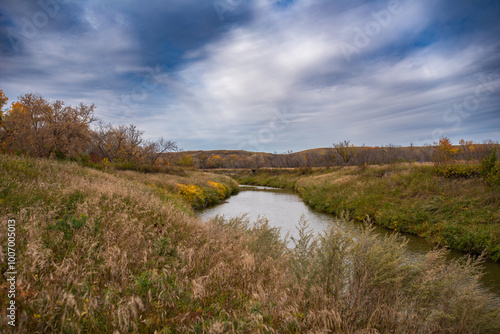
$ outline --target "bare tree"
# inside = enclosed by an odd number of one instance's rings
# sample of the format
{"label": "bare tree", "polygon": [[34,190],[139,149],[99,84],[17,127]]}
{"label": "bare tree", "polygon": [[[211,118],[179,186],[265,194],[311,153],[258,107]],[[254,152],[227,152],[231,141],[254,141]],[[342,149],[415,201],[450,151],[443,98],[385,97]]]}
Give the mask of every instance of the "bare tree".
{"label": "bare tree", "polygon": [[143,150],[142,144],[144,143],[142,136],[144,132],[137,129],[136,125],[121,125],[115,126],[111,124],[106,124],[101,121],[99,121],[96,128],[93,133],[93,149],[96,153],[110,161],[128,161],[139,162],[143,154],[142,150]]}
{"label": "bare tree", "polygon": [[132,125],[120,125],[116,126],[99,121],[93,133],[93,152],[98,155],[111,161],[116,161],[139,163],[144,163],[153,166],[163,153],[179,150],[175,142],[161,138],[157,141],[146,141],[143,137],[144,131],[138,130],[136,126]]}
{"label": "bare tree", "polygon": [[338,143],[333,145],[335,149],[336,156],[334,157],[340,158],[341,164],[346,165],[356,156],[356,151],[353,145],[350,145],[350,141],[346,140],[342,141]]}
{"label": "bare tree", "polygon": [[163,153],[177,151],[178,147],[174,141],[164,139],[162,136],[157,142],[153,142],[146,146],[146,152],[147,150],[146,158],[149,163],[152,167]]}
{"label": "bare tree", "polygon": [[111,160],[110,153],[111,148],[110,141],[111,141],[112,131],[111,133],[112,125],[110,124],[106,124],[101,120],[99,120],[95,128],[92,133],[92,151],[99,156]]}
{"label": "bare tree", "polygon": [[0,149],[4,149],[5,143],[6,145],[5,140],[10,136],[9,131],[5,128],[4,123],[4,113],[3,109],[6,104],[7,104],[8,98],[4,93],[3,90],[0,90]]}

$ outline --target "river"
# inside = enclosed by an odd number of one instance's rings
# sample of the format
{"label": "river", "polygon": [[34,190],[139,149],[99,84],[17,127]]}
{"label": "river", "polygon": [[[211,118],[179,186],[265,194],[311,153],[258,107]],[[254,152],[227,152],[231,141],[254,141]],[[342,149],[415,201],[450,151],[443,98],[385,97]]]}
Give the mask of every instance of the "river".
{"label": "river", "polygon": [[[222,204],[200,211],[199,216],[205,221],[217,215],[223,215],[227,217],[233,217],[245,214],[252,222],[263,217],[267,218],[271,226],[280,227],[282,236],[287,235],[297,238],[298,234],[296,227],[302,216],[307,220],[310,229],[315,233],[319,233],[327,228],[332,223],[342,229],[352,229],[353,225],[359,226],[359,223],[344,222],[337,220],[334,216],[314,211],[303,202],[299,196],[292,192],[276,188],[251,186],[253,187],[240,186],[240,194],[231,197]],[[500,296],[500,264],[489,262],[485,262],[485,275],[482,279],[483,284]],[[412,235],[404,234],[408,240],[408,256],[415,256],[421,255],[433,249],[433,245],[421,238]],[[452,251],[449,256],[450,259],[465,256],[463,252]],[[393,232],[385,228],[376,227],[376,232],[383,235]]]}

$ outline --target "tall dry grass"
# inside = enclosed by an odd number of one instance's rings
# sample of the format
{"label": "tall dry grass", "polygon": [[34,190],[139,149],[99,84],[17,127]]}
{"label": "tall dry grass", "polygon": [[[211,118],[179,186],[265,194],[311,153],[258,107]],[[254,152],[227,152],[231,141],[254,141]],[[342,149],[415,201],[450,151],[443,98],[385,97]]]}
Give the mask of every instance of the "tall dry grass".
{"label": "tall dry grass", "polygon": [[435,166],[416,164],[396,164],[381,166],[366,166],[341,168],[322,170],[309,170],[310,173],[301,174],[299,170],[265,170],[255,173],[241,172],[235,175],[241,183],[271,186],[295,190],[307,204],[319,211],[339,215],[343,212],[349,212],[352,218],[360,222],[368,215],[376,224],[395,230],[420,236],[433,243],[477,255],[482,254],[486,249],[486,256],[492,261],[500,261],[500,186],[486,179],[469,173],[470,168],[479,168],[478,164],[465,163],[453,165],[451,177]]}
{"label": "tall dry grass", "polygon": [[379,237],[370,225],[366,225],[361,234],[337,231],[333,226],[316,240],[311,240],[311,234],[305,232],[307,225],[301,225],[301,237],[292,253],[294,274],[290,291],[296,293],[296,313],[303,317],[303,321],[294,324],[299,332],[314,328],[326,327],[334,332],[353,333],[361,329],[366,331],[388,333],[474,333],[493,332],[499,328],[499,300],[479,286],[478,280],[481,275],[481,260],[464,259],[450,264],[446,264],[446,250],[434,251],[419,259],[410,259],[404,255],[406,242],[395,234],[389,237]]}
{"label": "tall dry grass", "polygon": [[[1,246],[6,245],[6,220],[15,217],[18,229],[17,326],[9,329],[5,316],[0,317],[1,330],[16,333],[136,333],[310,332],[365,333],[378,332],[418,333],[493,333],[499,329],[499,301],[478,286],[479,264],[471,260],[446,265],[442,251],[434,252],[419,260],[411,261],[403,256],[404,243],[396,237],[380,238],[369,227],[358,237],[332,229],[316,240],[307,231],[307,223],[301,222],[301,236],[293,250],[287,248],[278,231],[262,219],[254,224],[241,217],[228,220],[219,217],[206,224],[196,220],[187,203],[176,190],[169,190],[168,184],[178,184],[180,180],[167,175],[124,172],[110,174],[81,167],[73,163],[0,156]],[[231,187],[229,179],[199,173],[181,180],[186,184],[203,185],[210,180]],[[8,300],[5,293],[1,293],[0,307],[5,310]],[[6,270],[6,257],[2,252],[2,275]],[[1,289],[5,290],[8,284],[2,279]]]}

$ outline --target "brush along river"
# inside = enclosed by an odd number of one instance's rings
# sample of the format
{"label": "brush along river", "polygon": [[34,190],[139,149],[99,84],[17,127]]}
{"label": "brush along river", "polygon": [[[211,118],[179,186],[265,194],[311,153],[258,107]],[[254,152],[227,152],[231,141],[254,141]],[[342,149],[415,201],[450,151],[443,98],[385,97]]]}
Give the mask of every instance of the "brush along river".
{"label": "brush along river", "polygon": [[[282,236],[288,235],[298,239],[298,233],[296,226],[302,217],[306,219],[311,230],[316,234],[320,233],[333,223],[340,229],[356,231],[356,227],[360,227],[360,223],[346,222],[340,221],[331,215],[317,212],[308,207],[295,193],[277,188],[254,186],[240,186],[240,194],[231,197],[222,204],[200,211],[199,216],[205,221],[217,215],[222,215],[228,218],[246,215],[252,223],[261,218],[267,218],[270,225],[281,229]],[[482,280],[483,284],[500,296],[500,264],[489,262],[484,263],[485,274]],[[408,241],[408,256],[421,256],[435,247],[424,239],[412,235],[404,234]],[[395,233],[385,228],[376,227],[376,232],[382,235]],[[449,259],[458,258],[464,256],[463,252],[452,251],[449,255]]]}

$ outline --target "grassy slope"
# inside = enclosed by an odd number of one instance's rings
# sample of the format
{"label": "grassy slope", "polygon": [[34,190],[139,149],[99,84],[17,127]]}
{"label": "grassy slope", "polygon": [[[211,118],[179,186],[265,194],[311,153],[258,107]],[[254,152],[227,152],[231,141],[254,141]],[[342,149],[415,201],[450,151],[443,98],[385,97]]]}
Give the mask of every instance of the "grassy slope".
{"label": "grassy slope", "polygon": [[167,175],[159,173],[147,174],[130,171],[119,171],[115,172],[116,177],[127,179],[135,183],[140,183],[146,186],[162,198],[175,201],[180,195],[189,205],[195,209],[201,209],[211,205],[219,204],[223,200],[234,194],[238,193],[239,189],[238,184],[231,178],[219,175],[194,171],[189,171],[186,176]]}
{"label": "grassy slope", "polygon": [[262,171],[255,175],[242,173],[237,177],[241,183],[263,185],[294,189],[299,193],[306,203],[321,211],[339,215],[343,212],[348,212],[354,220],[364,220],[367,215],[378,224],[398,231],[402,231],[422,236],[433,242],[459,250],[479,254],[486,249],[490,258],[496,261],[500,261],[500,189],[496,186],[491,186],[479,178],[448,178],[434,174],[432,166],[406,165],[372,166],[365,169],[355,167],[326,171],[317,171],[310,175],[297,173],[270,171]]}
{"label": "grassy slope", "polygon": [[[2,223],[9,217],[15,217],[17,224],[18,270],[19,274],[17,301],[21,307],[18,311],[18,327],[21,332],[55,332],[63,328],[68,332],[88,331],[103,332],[123,331],[152,328],[160,329],[173,323],[173,327],[188,328],[201,313],[196,311],[200,304],[194,299],[192,279],[203,276],[215,264],[211,257],[220,253],[225,253],[220,257],[228,259],[234,257],[221,247],[221,238],[197,221],[189,203],[182,194],[166,191],[178,184],[199,185],[205,199],[215,198],[221,190],[210,185],[208,181],[224,184],[226,189],[237,190],[237,184],[227,177],[193,172],[187,177],[129,172],[106,173],[80,167],[76,164],[1,156],[0,169],[2,174],[0,189]],[[227,306],[226,300],[232,291],[228,290],[218,296],[220,308]],[[6,226],[2,225],[2,245],[6,244]],[[206,244],[209,237],[219,241],[214,244]],[[2,309],[6,304],[6,294],[2,294]],[[139,320],[139,314],[148,318],[143,324]],[[6,263],[2,261],[2,272],[6,271]],[[212,312],[219,312],[218,306],[214,306]],[[184,270],[184,275],[177,274],[177,270]],[[2,281],[2,289],[6,289],[6,284]],[[2,327],[7,325],[1,317]],[[190,262],[193,253],[197,258]]]}
{"label": "grassy slope", "polygon": [[[360,329],[376,328],[381,332],[397,332],[403,328],[412,333],[439,333],[464,331],[494,332],[500,327],[498,301],[478,287],[477,267],[468,263],[446,265],[443,255],[435,251],[419,261],[409,262],[402,254],[403,245],[395,240],[378,239],[369,231],[356,238],[331,232],[319,243],[310,243],[306,234],[295,251],[287,251],[283,243],[278,240],[279,232],[262,222],[253,227],[240,220],[221,221],[203,224],[196,219],[186,198],[193,200],[215,198],[235,185],[231,179],[222,176],[191,172],[186,177],[128,172],[107,173],[81,167],[73,163],[0,156],[0,245],[7,245],[6,222],[9,217],[16,219],[17,279],[16,302],[17,308],[17,325],[11,332],[26,333],[132,332],[153,333],[226,331],[247,332],[298,332],[330,330],[345,333],[353,333]],[[176,184],[197,185],[202,191],[199,197],[180,192]],[[5,310],[7,301],[7,282],[1,280],[0,308]],[[2,253],[1,274],[7,270],[6,256]],[[0,317],[0,331],[6,331],[6,316]],[[208,181],[227,186],[220,187]]]}

